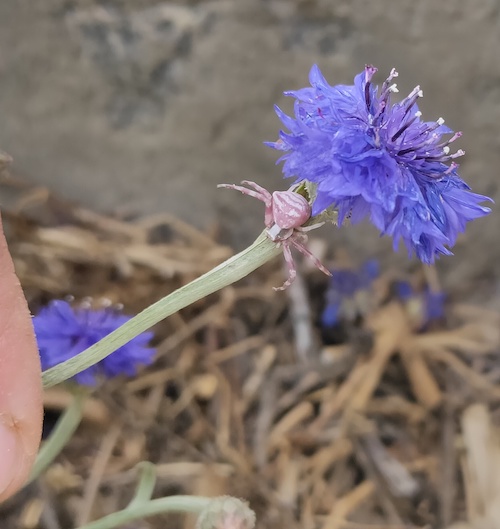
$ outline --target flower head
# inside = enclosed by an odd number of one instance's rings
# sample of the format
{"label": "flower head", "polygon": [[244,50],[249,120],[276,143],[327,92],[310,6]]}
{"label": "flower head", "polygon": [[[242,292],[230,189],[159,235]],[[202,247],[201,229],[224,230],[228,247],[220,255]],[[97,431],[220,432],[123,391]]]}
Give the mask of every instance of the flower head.
{"label": "flower head", "polygon": [[[284,93],[295,98],[295,117],[289,117],[276,106],[276,112],[289,132],[281,131],[279,140],[267,145],[287,153],[279,160],[284,162],[283,170],[285,177],[295,177],[297,182],[305,180],[316,184],[317,189],[312,212],[314,216],[331,207],[338,209],[340,225],[349,215],[354,223],[368,216],[370,220],[382,233],[393,237],[395,250],[402,239],[410,255],[414,252],[424,263],[432,263],[438,254],[451,254],[448,248],[455,244],[458,233],[464,231],[467,221],[489,214],[490,209],[479,205],[489,197],[472,193],[466,183],[458,176],[455,158],[465,154],[461,150],[451,153],[450,146],[461,134],[452,132],[440,117],[436,122],[423,122],[416,101],[424,95],[418,86],[401,102],[391,105],[391,94],[398,91],[393,81],[398,75],[393,69],[380,90],[371,83],[377,69],[370,65],[355,78],[354,85],[329,85],[316,65],[310,71],[310,87]],[[444,140],[443,135],[452,135]]]}
{"label": "flower head", "polygon": [[256,518],[254,511],[251,510],[245,502],[237,498],[229,496],[222,496],[211,499],[208,504],[200,513],[196,525],[196,529],[254,529]]}
{"label": "flower head", "polygon": [[[94,310],[86,304],[73,308],[65,301],[57,300],[52,302],[46,307],[42,308],[38,315],[33,318],[33,323],[41,359],[42,369],[47,369],[67,360],[82,352],[116,329],[131,318],[119,312],[116,308],[110,307]],[[79,373],[75,377],[76,382],[85,385],[96,385],[99,374],[109,378],[122,374],[129,376],[135,376],[138,366],[151,364],[155,351],[147,345],[153,336],[153,332],[145,332],[135,338],[95,365]]]}
{"label": "flower head", "polygon": [[332,276],[329,287],[326,293],[325,298],[326,304],[321,316],[321,320],[323,327],[327,328],[335,326],[342,320],[348,320],[353,321],[360,315],[370,308],[369,295],[373,280],[376,279],[379,273],[379,266],[377,261],[373,260],[369,260],[362,266],[360,270],[355,270],[347,268],[341,268],[332,270]]}
{"label": "flower head", "polygon": [[420,330],[424,330],[431,324],[443,319],[445,315],[445,305],[446,297],[444,293],[440,291],[433,291],[428,288],[418,292],[408,281],[398,281],[394,284],[396,297],[405,305],[408,315],[416,328]]}

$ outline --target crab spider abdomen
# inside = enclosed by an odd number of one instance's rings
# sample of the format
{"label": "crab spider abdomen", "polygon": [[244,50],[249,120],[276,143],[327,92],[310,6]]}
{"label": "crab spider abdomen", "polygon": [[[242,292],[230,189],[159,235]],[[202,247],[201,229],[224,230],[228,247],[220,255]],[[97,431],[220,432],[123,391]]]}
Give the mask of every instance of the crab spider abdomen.
{"label": "crab spider abdomen", "polygon": [[274,221],[281,229],[292,229],[301,227],[311,216],[311,207],[307,200],[300,194],[290,191],[277,191],[272,194],[272,213]]}

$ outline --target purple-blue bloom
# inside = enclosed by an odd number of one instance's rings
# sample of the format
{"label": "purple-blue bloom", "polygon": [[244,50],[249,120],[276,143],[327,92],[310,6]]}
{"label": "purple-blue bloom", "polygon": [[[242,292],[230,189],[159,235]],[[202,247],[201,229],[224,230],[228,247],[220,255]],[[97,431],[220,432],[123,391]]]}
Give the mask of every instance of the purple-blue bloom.
{"label": "purple-blue bloom", "polygon": [[408,281],[399,281],[395,283],[395,288],[397,297],[406,304],[414,315],[418,317],[421,328],[425,328],[429,324],[441,319],[445,316],[445,303],[446,297],[443,292],[437,292],[433,291],[428,288],[421,292],[417,292]]}
{"label": "purple-blue bloom", "polygon": [[360,270],[344,269],[341,268],[332,270],[332,276],[329,287],[326,293],[325,298],[326,303],[322,313],[321,320],[323,327],[332,327],[340,322],[340,320],[347,316],[353,318],[362,313],[366,307],[358,306],[367,300],[363,297],[359,299],[359,294],[370,290],[373,280],[379,275],[379,266],[377,261],[373,260],[369,260],[362,266]]}
{"label": "purple-blue bloom", "polygon": [[[400,103],[391,104],[390,95],[398,90],[392,81],[399,74],[393,69],[380,90],[371,83],[377,69],[370,65],[355,78],[354,85],[330,86],[319,69],[315,64],[309,75],[311,87],[284,93],[295,98],[295,117],[289,117],[276,106],[276,112],[289,132],[281,131],[279,140],[267,145],[287,153],[278,161],[284,161],[283,172],[285,177],[295,177],[297,182],[305,180],[317,184],[317,193],[311,210],[314,216],[331,207],[338,209],[339,225],[349,216],[354,223],[368,216],[381,233],[393,237],[394,250],[402,239],[410,255],[414,252],[423,263],[432,263],[439,254],[451,255],[448,248],[455,244],[458,233],[463,232],[468,221],[487,215],[491,210],[479,204],[490,198],[471,192],[467,184],[459,177],[454,159],[464,154],[461,150],[450,154],[450,145],[462,135],[445,126],[442,117],[435,122],[423,122],[416,102],[423,94],[418,86]],[[442,135],[451,135],[447,140]]]}
{"label": "purple-blue bloom", "polygon": [[[119,312],[116,308],[110,307],[94,310],[86,305],[74,308],[66,301],[56,300],[40,310],[39,314],[33,318],[33,323],[43,370],[47,369],[67,360],[82,352],[132,318]],[[79,384],[92,386],[96,384],[99,376],[109,378],[123,374],[131,377],[136,374],[138,366],[151,364],[156,350],[147,346],[153,336],[153,332],[144,332],[93,366],[77,374],[74,378]]]}

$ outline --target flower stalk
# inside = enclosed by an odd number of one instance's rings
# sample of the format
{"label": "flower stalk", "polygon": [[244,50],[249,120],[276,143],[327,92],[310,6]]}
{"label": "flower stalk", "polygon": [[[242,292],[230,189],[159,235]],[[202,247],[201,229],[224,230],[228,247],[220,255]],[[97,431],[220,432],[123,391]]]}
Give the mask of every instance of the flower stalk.
{"label": "flower stalk", "polygon": [[255,524],[255,513],[240,499],[228,496],[211,498],[198,496],[183,495],[152,499],[154,489],[156,481],[156,468],[151,462],[143,462],[138,465],[139,472],[139,482],[134,497],[126,508],[80,527],[79,529],[114,529],[120,527],[129,522],[162,513],[188,513],[198,516],[196,529],[253,529]]}
{"label": "flower stalk", "polygon": [[266,232],[262,232],[252,245],[188,284],[182,287],[148,307],[114,331],[84,351],[66,361],[43,372],[42,377],[44,389],[50,387],[70,378],[100,361],[116,350],[160,321],[195,302],[241,279],[281,253],[281,249],[267,237]]}
{"label": "flower stalk", "polygon": [[81,421],[84,402],[87,395],[86,391],[80,388],[76,388],[74,392],[74,397],[72,402],[59,419],[49,438],[43,444],[38,454],[31,472],[28,483],[33,481],[41,475],[55,459],[75,432]]}
{"label": "flower stalk", "polygon": [[125,509],[108,515],[100,519],[80,527],[79,529],[112,529],[121,527],[126,523],[135,520],[163,513],[183,512],[187,513],[198,514],[210,504],[212,498],[185,495],[181,496],[174,496],[156,499],[138,503],[131,505]]}

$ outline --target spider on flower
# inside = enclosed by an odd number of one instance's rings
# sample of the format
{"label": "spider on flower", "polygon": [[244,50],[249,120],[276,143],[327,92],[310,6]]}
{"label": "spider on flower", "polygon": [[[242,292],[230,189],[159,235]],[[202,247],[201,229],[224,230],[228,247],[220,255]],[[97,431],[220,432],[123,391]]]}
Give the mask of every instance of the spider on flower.
{"label": "spider on flower", "polygon": [[267,236],[280,247],[282,247],[288,271],[288,278],[281,287],[272,287],[277,291],[286,289],[293,283],[297,273],[291,250],[292,246],[312,261],[317,268],[330,277],[332,275],[323,265],[306,247],[307,237],[306,232],[318,227],[325,223],[319,223],[307,226],[303,225],[311,218],[311,206],[304,196],[291,190],[270,192],[254,182],[245,180],[240,183],[252,189],[234,184],[220,184],[216,187],[233,189],[264,202],[265,206],[265,223]]}

